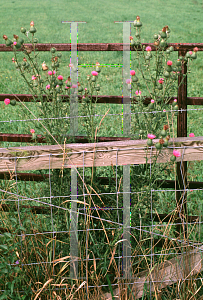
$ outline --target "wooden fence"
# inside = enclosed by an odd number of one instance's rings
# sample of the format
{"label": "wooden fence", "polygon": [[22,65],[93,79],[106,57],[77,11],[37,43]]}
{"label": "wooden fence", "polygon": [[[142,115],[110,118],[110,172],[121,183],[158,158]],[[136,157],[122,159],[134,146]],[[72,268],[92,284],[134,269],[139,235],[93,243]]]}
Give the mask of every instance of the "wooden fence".
{"label": "wooden fence", "polygon": [[[124,138],[100,137],[98,143],[94,144],[87,143],[85,137],[78,136],[76,139],[80,144],[66,144],[64,150],[58,146],[36,146],[1,148],[0,153],[0,178],[5,179],[9,177],[7,173],[15,169],[19,172],[31,170],[50,169],[50,154],[51,156],[51,168],[70,168],[74,167],[78,168],[85,167],[100,166],[135,164],[142,164],[146,163],[146,140],[142,140],[134,141],[129,138]],[[187,97],[187,76],[183,77],[187,70],[187,63],[184,63],[181,74],[178,79],[179,84],[183,79],[183,83],[179,88],[177,97],[178,101],[179,110],[184,109],[178,113],[177,124],[177,138],[169,140],[169,148],[162,150],[158,158],[158,163],[163,163],[169,161],[174,146],[181,146],[181,157],[177,159],[177,180],[180,190],[187,186],[187,161],[202,160],[203,154],[202,150],[203,144],[203,137],[187,138],[187,105],[203,105],[203,97]],[[77,44],[77,51],[124,51],[124,44],[116,43],[106,43],[102,44]],[[186,52],[197,46],[199,51],[203,51],[203,43],[189,44],[171,43],[167,46],[174,46],[174,51],[178,51],[178,56],[185,56]],[[31,142],[31,135],[24,135],[0,133],[0,141],[21,142]],[[53,46],[59,51],[71,51],[72,44],[36,44],[37,51],[49,51]],[[122,96],[116,96],[104,95],[98,97],[97,103],[109,103],[120,104],[124,103]],[[31,175],[33,180],[40,180],[40,177],[34,176],[37,174],[26,174],[22,175],[17,173],[18,179],[23,178],[23,180],[30,180]],[[32,95],[15,95],[22,101],[30,103],[33,99]],[[203,182],[189,182],[190,188],[203,187]],[[11,52],[13,48],[0,44],[0,52]],[[0,94],[0,102],[7,98],[13,98],[13,94]],[[182,192],[176,191],[177,205],[182,197]],[[153,52],[156,50],[155,45],[148,43],[144,43],[145,46],[151,46]],[[37,136],[37,142],[46,142],[42,136]],[[62,96],[63,101],[69,101],[69,96]],[[175,181],[170,181],[166,184],[175,186]],[[156,148],[152,148],[152,155],[156,153]],[[187,215],[187,203],[185,200],[185,211]],[[150,99],[146,97],[145,104],[149,103]],[[26,44],[27,47],[32,48],[31,44]],[[131,51],[136,50],[129,46]],[[136,49],[141,52],[141,47]],[[180,163],[181,159],[183,162],[181,167]],[[184,195],[186,201],[187,192]],[[135,102],[135,99],[130,100]],[[78,97],[80,102],[80,95]],[[153,159],[148,161],[150,163]],[[182,180],[183,175],[184,181]]]}

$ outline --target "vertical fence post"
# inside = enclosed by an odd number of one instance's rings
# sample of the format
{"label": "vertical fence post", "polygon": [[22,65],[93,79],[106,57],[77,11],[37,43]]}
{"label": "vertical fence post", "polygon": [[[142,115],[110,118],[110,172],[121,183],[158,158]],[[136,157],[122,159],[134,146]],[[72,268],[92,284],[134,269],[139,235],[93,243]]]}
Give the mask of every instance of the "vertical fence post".
{"label": "vertical fence post", "polygon": [[[70,23],[70,28],[71,30],[70,34],[71,52],[71,57],[70,62],[73,66],[71,68],[71,86],[74,85],[77,87],[71,90],[70,103],[70,117],[70,135],[74,137],[77,135],[78,127],[78,88],[77,83],[78,79],[78,75],[77,68],[78,70],[77,51],[77,30],[78,22],[61,21],[64,23]],[[70,275],[71,279],[78,279],[78,224],[77,201],[77,173],[75,169],[71,167],[71,202],[70,225],[70,257],[71,261],[70,264]]]}
{"label": "vertical fence post", "polygon": [[[78,127],[78,97],[77,92],[78,94],[78,88],[77,83],[78,79],[77,68],[78,68],[77,53],[77,22],[72,22],[70,26],[71,28],[71,54],[70,63],[74,65],[71,68],[71,85],[76,85],[77,87],[71,90],[70,105],[70,117],[74,117],[70,119],[70,135],[74,137],[77,135]],[[70,277],[77,279],[78,275],[78,233],[77,228],[78,230],[77,209],[77,173],[75,169],[71,167],[71,218],[70,223],[71,221],[70,228],[71,232],[70,237],[70,254],[71,258],[70,271]]]}
{"label": "vertical fence post", "polygon": [[[187,73],[187,62],[184,62],[184,65],[182,65],[182,69],[181,74],[178,79],[178,85],[183,80],[182,84],[181,85],[178,90],[178,105],[180,111],[181,108],[185,110],[178,113],[177,124],[177,137],[187,137],[187,76],[183,77],[185,76],[183,75]],[[185,191],[176,191],[176,202],[181,220],[185,223],[187,219],[187,192]],[[178,182],[177,189],[185,189],[183,188],[187,186],[187,161],[183,161],[185,162],[177,162],[177,180]],[[183,56],[184,57],[186,53],[186,50],[179,50],[178,52],[179,56]],[[186,233],[186,228],[184,225],[183,233],[185,238],[186,238],[187,232]],[[181,206],[181,212],[179,209]],[[183,218],[180,216],[184,216]],[[179,229],[180,231],[180,226]]]}
{"label": "vertical fence post", "polygon": [[[124,238],[123,245],[123,276],[125,280],[131,277],[131,255],[130,232],[130,165],[124,165],[123,168],[123,240]],[[130,116],[131,108],[130,89],[128,89],[128,84],[126,84],[126,80],[130,78],[130,38],[129,40],[130,34],[130,22],[124,22],[123,25],[123,84],[123,132],[124,136],[130,136],[131,114]]]}

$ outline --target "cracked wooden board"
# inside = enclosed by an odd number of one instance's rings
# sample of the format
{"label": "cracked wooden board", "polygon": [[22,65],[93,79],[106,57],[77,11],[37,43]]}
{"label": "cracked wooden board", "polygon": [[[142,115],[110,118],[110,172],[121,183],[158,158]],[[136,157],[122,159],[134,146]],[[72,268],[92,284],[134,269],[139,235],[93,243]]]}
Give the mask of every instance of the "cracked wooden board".
{"label": "cracked wooden board", "polygon": [[[203,253],[201,251],[203,250],[203,246],[199,247],[199,248],[192,251],[188,251],[187,254],[180,255],[177,257],[165,261],[159,265],[154,268],[150,274],[149,271],[144,271],[139,273],[136,278],[133,278],[134,284],[130,285],[134,298],[138,299],[142,297],[144,288],[149,291],[150,282],[149,279],[151,280],[151,291],[153,292],[159,290],[159,291],[164,288],[173,284],[180,280],[182,282],[189,277],[199,273],[199,272],[203,271],[203,265],[202,261],[203,257]],[[120,300],[122,299],[120,295],[121,291],[120,292],[119,288],[113,290],[114,298]],[[102,300],[112,300],[111,293],[106,293],[102,295]]]}
{"label": "cracked wooden board", "polygon": [[[14,171],[16,165],[16,171],[20,171],[50,169],[70,168],[74,166],[78,168],[85,167],[100,166],[120,165],[141,164],[146,164],[146,155],[148,159],[148,163],[152,162],[158,152],[155,147],[151,147],[147,148],[147,140],[128,140],[126,141],[105,142],[81,144],[66,144],[64,152],[64,146],[55,145],[18,147],[2,148],[0,150],[0,172]],[[174,138],[174,146],[179,147],[198,147],[196,148],[185,148],[177,149],[182,155],[175,160],[178,161],[194,161],[203,160],[203,137],[183,138]],[[169,142],[169,148],[163,148],[159,154],[157,159],[157,163],[164,163],[169,161],[173,151],[173,142],[171,138]],[[160,140],[154,139],[154,144]]]}

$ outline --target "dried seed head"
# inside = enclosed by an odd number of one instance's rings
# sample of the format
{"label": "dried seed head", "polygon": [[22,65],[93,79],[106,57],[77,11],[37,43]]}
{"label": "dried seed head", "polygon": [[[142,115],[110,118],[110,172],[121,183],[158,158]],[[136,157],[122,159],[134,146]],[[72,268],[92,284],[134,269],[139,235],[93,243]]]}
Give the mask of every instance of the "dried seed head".
{"label": "dried seed head", "polygon": [[3,35],[3,39],[6,40],[9,38],[5,35]]}
{"label": "dried seed head", "polygon": [[166,136],[166,139],[169,140],[170,139],[170,135]]}
{"label": "dried seed head", "polygon": [[159,41],[155,41],[154,44],[156,46],[160,45],[159,44]]}
{"label": "dried seed head", "polygon": [[192,50],[195,52],[199,51],[198,50],[198,48],[196,47]]}
{"label": "dried seed head", "polygon": [[16,36],[14,33],[13,37],[17,40],[19,38],[17,34]]}
{"label": "dried seed head", "polygon": [[136,18],[137,21],[140,21],[140,17],[138,15]]}
{"label": "dried seed head", "polygon": [[164,125],[163,128],[164,130],[168,130],[169,126],[168,125]]}
{"label": "dried seed head", "polygon": [[27,46],[24,46],[25,51],[29,54],[33,51]]}
{"label": "dried seed head", "polygon": [[48,68],[45,62],[44,63],[43,61],[42,66],[43,71],[49,70],[48,69]]}
{"label": "dried seed head", "polygon": [[30,26],[34,26],[34,21],[31,21],[30,24]]}
{"label": "dried seed head", "polygon": [[166,27],[163,27],[162,32],[166,32]]}
{"label": "dried seed head", "polygon": [[27,60],[24,56],[23,61],[27,62]]}
{"label": "dried seed head", "polygon": [[160,144],[164,144],[164,140],[162,139],[160,139],[159,142]]}

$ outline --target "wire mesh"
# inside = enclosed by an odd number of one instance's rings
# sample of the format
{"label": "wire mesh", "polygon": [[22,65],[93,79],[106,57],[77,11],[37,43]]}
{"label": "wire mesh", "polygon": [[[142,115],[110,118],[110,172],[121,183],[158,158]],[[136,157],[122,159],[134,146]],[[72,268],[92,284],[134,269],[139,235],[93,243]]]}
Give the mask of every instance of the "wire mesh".
{"label": "wire mesh", "polygon": [[[148,288],[150,299],[155,289],[153,284],[160,283],[157,287],[176,283],[180,280],[187,281],[190,274],[196,275],[201,271],[202,231],[202,209],[197,212],[198,218],[194,221],[189,222],[183,208],[187,196],[187,202],[191,205],[192,194],[197,193],[197,199],[201,204],[202,189],[188,189],[182,171],[182,166],[186,149],[197,149],[201,151],[202,145],[189,145],[191,146],[167,147],[171,149],[183,149],[180,164],[180,170],[184,189],[161,189],[157,186],[152,184],[152,161],[148,164],[126,165],[121,166],[118,159],[121,148],[97,150],[96,153],[116,151],[116,163],[110,167],[112,161],[109,161],[109,167],[98,167],[98,173],[108,172],[109,178],[109,184],[99,186],[99,176],[94,177],[93,169],[85,167],[85,153],[94,153],[95,150],[76,151],[71,154],[82,155],[82,166],[69,168],[65,165],[61,170],[52,168],[52,159],[62,154],[27,155],[20,158],[14,154],[9,159],[15,158],[15,183],[13,187],[13,180],[9,181],[10,186],[5,186],[0,189],[1,197],[1,204],[10,204],[10,214],[17,212],[20,231],[16,236],[20,238],[20,263],[22,268],[29,266],[33,268],[39,266],[37,278],[41,282],[46,274],[54,277],[58,276],[62,280],[85,280],[86,292],[91,288],[109,287],[109,281],[112,287],[118,286],[117,280],[123,280],[122,284],[137,285],[135,289],[136,298],[136,288],[140,293],[139,284],[143,292],[145,279]],[[40,157],[49,158],[48,179],[43,184],[29,183],[29,190],[23,187],[24,183],[18,181],[17,172],[19,161]],[[161,278],[152,270],[168,260],[171,264],[175,264],[173,258],[185,260],[189,267],[192,266],[189,271],[180,266],[181,271],[175,273],[176,278]],[[130,115],[142,113],[162,113],[162,111],[142,112],[131,113],[129,90],[123,89],[124,100],[123,111],[123,129],[123,133],[128,135],[130,130]],[[66,118],[71,118],[75,120],[72,124],[73,136],[77,133],[77,118],[82,116],[77,116],[77,102],[74,102],[71,111],[71,115],[59,118],[46,118],[23,120],[0,121],[1,122],[39,121]],[[46,207],[50,208],[50,212],[36,216],[20,206],[25,200],[30,206],[42,204]],[[1,212],[1,224],[11,232],[14,228],[16,223],[10,224],[7,212]],[[123,83],[127,80],[126,73],[129,69],[130,59],[126,50],[123,54]],[[123,23],[123,40],[128,39],[130,34],[130,23]],[[158,216],[164,211],[169,217],[167,224]],[[182,195],[180,206],[176,205],[176,194],[177,190]],[[197,257],[194,263],[187,260],[188,253]],[[164,168],[159,166],[157,174],[164,177]],[[134,150],[138,151],[145,148],[128,147],[126,151]],[[96,277],[97,268],[101,277],[100,282]],[[39,249],[30,255],[28,249]],[[146,174],[147,181],[142,180],[142,174]],[[45,246],[42,252],[40,249],[40,244]],[[107,272],[110,280],[105,282]],[[175,230],[179,224],[182,230]],[[157,267],[160,273],[165,269]],[[94,117],[104,117],[95,113]],[[180,113],[187,110],[179,109]],[[154,148],[150,147],[151,155]],[[185,238],[186,231],[190,234]],[[115,181],[110,180],[114,175]],[[155,214],[159,219],[155,220]],[[2,161],[7,158],[1,157]],[[114,116],[119,114],[108,114]],[[10,265],[16,267],[15,263]],[[167,168],[167,163],[163,166]],[[136,172],[139,176],[135,177]],[[58,290],[55,286],[54,290]]]}

